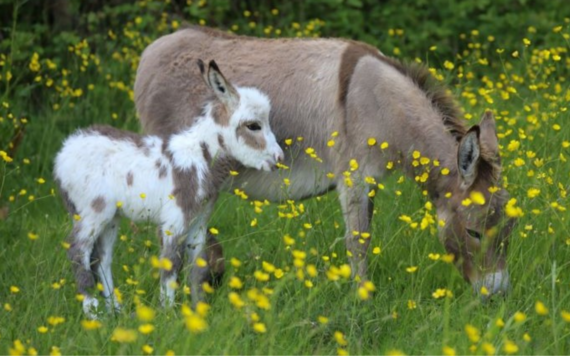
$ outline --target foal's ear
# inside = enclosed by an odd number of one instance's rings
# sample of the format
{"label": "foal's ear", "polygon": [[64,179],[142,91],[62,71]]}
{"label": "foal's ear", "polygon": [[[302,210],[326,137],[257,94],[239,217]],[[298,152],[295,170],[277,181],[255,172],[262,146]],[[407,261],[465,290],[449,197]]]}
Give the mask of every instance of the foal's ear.
{"label": "foal's ear", "polygon": [[459,144],[457,157],[458,169],[462,183],[462,187],[467,188],[473,184],[477,176],[477,171],[480,155],[480,127],[476,125],[473,127],[464,135]]}
{"label": "foal's ear", "polygon": [[497,136],[496,131],[495,120],[492,112],[488,110],[482,116],[480,124],[480,139],[481,145],[485,151],[495,156],[499,156],[499,145]]}
{"label": "foal's ear", "polygon": [[210,61],[207,70],[202,60],[198,60],[198,65],[204,80],[208,86],[209,86],[224,105],[225,106],[230,109],[234,109],[239,102],[239,94],[233,85],[225,78],[214,60]]}

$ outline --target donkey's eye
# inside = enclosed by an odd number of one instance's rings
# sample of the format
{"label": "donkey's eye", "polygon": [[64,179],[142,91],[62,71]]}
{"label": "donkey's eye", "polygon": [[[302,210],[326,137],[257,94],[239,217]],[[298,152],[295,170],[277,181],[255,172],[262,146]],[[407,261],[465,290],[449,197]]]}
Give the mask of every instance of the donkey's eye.
{"label": "donkey's eye", "polygon": [[480,240],[482,236],[483,235],[479,232],[472,230],[468,229],[466,230],[468,234],[472,237]]}
{"label": "donkey's eye", "polygon": [[249,130],[253,131],[257,131],[261,130],[261,126],[257,123],[249,123],[251,124],[247,124],[246,126]]}

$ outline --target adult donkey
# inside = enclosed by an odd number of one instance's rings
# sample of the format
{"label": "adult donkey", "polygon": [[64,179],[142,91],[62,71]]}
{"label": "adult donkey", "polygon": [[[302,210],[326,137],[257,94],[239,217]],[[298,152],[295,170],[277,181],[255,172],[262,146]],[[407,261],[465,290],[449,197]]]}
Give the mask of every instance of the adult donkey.
{"label": "adult donkey", "polygon": [[346,226],[345,239],[353,274],[365,280],[367,271],[366,254],[370,239],[361,237],[370,230],[375,186],[371,182],[398,166],[422,185],[436,207],[440,239],[448,252],[454,255],[456,266],[477,292],[487,295],[505,291],[510,283],[506,263],[507,240],[513,221],[504,217],[504,205],[508,194],[497,187],[501,169],[494,118],[490,111],[484,114],[480,124],[468,129],[460,118],[460,111],[444,88],[435,85],[427,69],[416,65],[405,65],[384,55],[375,48],[360,42],[340,39],[263,39],[234,35],[203,27],[192,27],[160,38],[146,48],[141,59],[135,84],[136,105],[141,122],[148,133],[166,135],[192,123],[209,94],[199,75],[194,75],[196,58],[216,58],[226,71],[227,78],[238,85],[256,87],[268,94],[272,101],[271,124],[280,145],[293,137],[295,144],[285,151],[290,185],[283,189],[283,172],[268,173],[242,169],[231,185],[244,190],[251,198],[278,201],[316,196],[337,188]]}

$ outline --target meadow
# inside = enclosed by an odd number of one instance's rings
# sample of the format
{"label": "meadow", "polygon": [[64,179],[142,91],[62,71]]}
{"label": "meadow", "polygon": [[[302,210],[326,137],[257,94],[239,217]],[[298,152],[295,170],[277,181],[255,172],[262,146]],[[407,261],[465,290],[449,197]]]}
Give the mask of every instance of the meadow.
{"label": "meadow", "polygon": [[[308,1],[303,11],[284,4],[256,9],[226,1],[173,2],[156,0],[102,7],[83,14],[78,28],[52,32],[40,23],[27,23],[34,6],[27,2],[0,3],[10,10],[9,23],[2,23],[0,40],[0,355],[49,354],[417,354],[570,354],[570,203],[567,194],[570,189],[570,55],[570,15],[561,2],[559,11],[542,12],[530,6],[517,17],[505,16],[506,25],[489,26],[491,20],[502,21],[498,15],[479,28],[476,20],[443,22],[430,43],[429,22],[399,26],[397,18],[385,20],[374,39],[349,29],[352,16],[370,2],[348,1],[339,12],[312,16],[308,5],[322,5],[322,1]],[[113,262],[117,295],[123,311],[94,321],[85,319],[66,252],[69,247],[65,240],[71,226],[52,177],[53,159],[64,138],[77,128],[100,122],[140,133],[133,101],[132,87],[141,51],[156,38],[179,29],[185,23],[223,27],[236,33],[270,37],[338,36],[361,39],[379,47],[384,53],[402,60],[424,62],[437,80],[444,82],[462,106],[465,119],[474,125],[486,108],[495,112],[503,164],[502,185],[516,201],[518,222],[510,238],[508,261],[512,287],[507,295],[483,303],[458,272],[437,237],[434,209],[412,179],[397,171],[378,185],[369,253],[369,284],[359,289],[351,279],[344,245],[342,216],[335,191],[314,199],[280,204],[250,200],[240,191],[222,193],[209,226],[223,244],[227,271],[220,286],[207,286],[208,300],[191,309],[188,285],[179,285],[176,308],[168,309],[159,307],[159,269],[168,267],[157,259],[159,248],[155,225],[122,222]],[[385,14],[398,11],[394,2],[386,1]],[[460,25],[471,27],[464,31],[450,31]]]}

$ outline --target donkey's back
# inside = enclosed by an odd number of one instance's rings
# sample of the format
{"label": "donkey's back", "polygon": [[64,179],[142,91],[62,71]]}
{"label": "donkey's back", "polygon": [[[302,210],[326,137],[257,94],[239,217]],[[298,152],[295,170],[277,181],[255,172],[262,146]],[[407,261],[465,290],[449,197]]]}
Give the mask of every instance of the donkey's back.
{"label": "donkey's back", "polygon": [[[335,152],[326,146],[332,132],[347,133],[346,126],[348,121],[346,104],[351,80],[358,64],[365,57],[390,61],[376,49],[363,43],[340,39],[262,39],[235,35],[203,27],[192,27],[160,38],[147,47],[141,58],[135,84],[135,95],[136,105],[142,125],[147,133],[163,135],[192,124],[203,102],[207,101],[207,95],[195,81],[197,76],[188,73],[196,70],[192,64],[198,56],[206,58],[220,58],[219,62],[226,70],[228,79],[242,86],[255,86],[268,94],[272,102],[270,121],[278,141],[283,146],[285,139],[303,137],[303,142],[286,152],[285,165],[295,160],[295,165],[288,173],[291,183],[286,192],[281,186],[283,177],[277,172],[260,174],[251,170],[246,170],[233,180],[233,184],[246,190],[251,197],[276,201],[293,198],[298,199],[318,195],[335,187],[336,182],[327,177],[327,173],[337,171],[339,157],[335,157]],[[405,87],[402,91],[424,95],[403,75],[396,73]],[[307,146],[315,149],[321,159],[322,164],[302,153]],[[387,62],[386,71],[399,72]],[[339,137],[339,141],[351,142],[347,137]],[[370,92],[374,88],[359,88]]]}
{"label": "donkey's back", "polygon": [[[321,118],[328,118],[327,125],[333,125],[334,119],[340,116],[338,104],[339,80],[338,74],[344,54],[353,45],[349,41],[330,39],[297,39],[267,40],[229,34],[201,27],[193,27],[159,38],[143,52],[135,84],[136,105],[145,130],[151,133],[164,133],[173,131],[172,125],[186,125],[196,114],[207,93],[201,92],[199,86],[194,85],[195,77],[186,73],[196,70],[192,64],[197,56],[220,58],[219,62],[226,70],[228,79],[241,86],[255,86],[269,95],[272,101],[272,122],[281,126],[275,129],[283,139],[286,135],[303,131],[309,134],[319,134],[323,131]],[[296,126],[296,130],[288,131],[286,126]]]}

